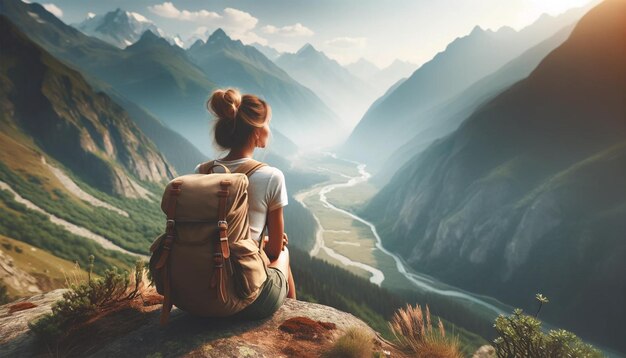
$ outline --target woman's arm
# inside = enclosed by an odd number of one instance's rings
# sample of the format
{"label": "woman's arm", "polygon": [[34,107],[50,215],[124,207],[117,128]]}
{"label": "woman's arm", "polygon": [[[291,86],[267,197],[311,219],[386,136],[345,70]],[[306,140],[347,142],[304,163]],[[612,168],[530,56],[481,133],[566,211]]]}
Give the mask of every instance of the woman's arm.
{"label": "woman's arm", "polygon": [[283,216],[283,207],[280,207],[268,213],[268,223],[267,221],[268,233],[269,239],[265,246],[265,251],[270,261],[276,260],[280,254],[283,248],[284,221]]}

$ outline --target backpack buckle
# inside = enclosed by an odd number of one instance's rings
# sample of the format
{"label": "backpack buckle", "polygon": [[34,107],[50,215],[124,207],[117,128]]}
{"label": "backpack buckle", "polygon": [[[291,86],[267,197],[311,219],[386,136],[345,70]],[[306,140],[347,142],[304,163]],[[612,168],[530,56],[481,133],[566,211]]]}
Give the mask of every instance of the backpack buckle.
{"label": "backpack buckle", "polygon": [[166,222],[166,228],[173,228],[175,225],[175,220],[173,219],[167,219]]}
{"label": "backpack buckle", "polygon": [[226,220],[219,220],[217,223],[218,228],[223,229],[228,229],[228,224]]}

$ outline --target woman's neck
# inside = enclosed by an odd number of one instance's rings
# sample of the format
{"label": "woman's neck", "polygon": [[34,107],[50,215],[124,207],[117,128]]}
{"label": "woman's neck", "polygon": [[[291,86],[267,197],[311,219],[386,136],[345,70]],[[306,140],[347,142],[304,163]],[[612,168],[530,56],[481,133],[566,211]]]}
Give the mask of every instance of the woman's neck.
{"label": "woman's neck", "polygon": [[254,148],[244,148],[242,149],[230,149],[232,150],[228,153],[229,154],[220,160],[229,161],[245,158],[253,158]]}

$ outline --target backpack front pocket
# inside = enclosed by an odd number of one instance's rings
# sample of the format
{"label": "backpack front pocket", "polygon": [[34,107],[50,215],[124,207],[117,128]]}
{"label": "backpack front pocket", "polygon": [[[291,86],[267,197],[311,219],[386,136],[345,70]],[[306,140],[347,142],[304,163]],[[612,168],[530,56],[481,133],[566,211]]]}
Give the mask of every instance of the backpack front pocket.
{"label": "backpack front pocket", "polygon": [[230,244],[231,255],[230,259],[233,267],[233,277],[235,293],[242,299],[247,299],[256,295],[267,278],[266,268],[258,248],[253,240],[249,239],[245,239]]}

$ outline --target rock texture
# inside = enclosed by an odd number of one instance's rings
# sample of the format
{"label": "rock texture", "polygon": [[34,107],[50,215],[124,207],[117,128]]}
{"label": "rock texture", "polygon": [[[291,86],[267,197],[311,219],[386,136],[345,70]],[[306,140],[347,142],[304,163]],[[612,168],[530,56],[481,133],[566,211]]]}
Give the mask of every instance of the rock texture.
{"label": "rock texture", "polygon": [[49,155],[70,169],[87,183],[108,193],[137,198],[146,198],[148,194],[135,180],[157,183],[173,178],[176,173],[155,146],[132,120],[126,111],[105,94],[94,90],[81,74],[66,66],[30,40],[3,16],[0,20],[3,49],[0,59],[5,66],[0,71],[0,124],[5,128],[10,128],[14,138],[26,137]]}
{"label": "rock texture", "polygon": [[[358,327],[370,333],[377,349],[382,355],[403,356],[363,322],[350,314],[322,305],[288,299],[284,305],[269,319],[257,321],[241,321],[222,319],[209,319],[194,317],[176,309],[172,313],[169,324],[164,328],[158,325],[159,304],[149,306],[143,313],[124,311],[98,320],[108,322],[93,322],[95,334],[90,334],[89,348],[79,347],[64,352],[73,355],[98,357],[171,357],[178,356],[205,357],[319,357],[347,328]],[[28,328],[28,323],[49,312],[52,303],[61,298],[63,290],[58,290],[0,307],[0,357],[37,356],[43,351]],[[134,322],[138,325],[128,332],[128,322]],[[116,331],[113,335],[106,330]]]}

